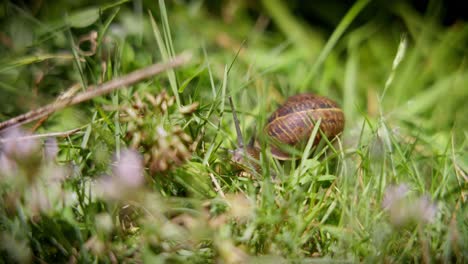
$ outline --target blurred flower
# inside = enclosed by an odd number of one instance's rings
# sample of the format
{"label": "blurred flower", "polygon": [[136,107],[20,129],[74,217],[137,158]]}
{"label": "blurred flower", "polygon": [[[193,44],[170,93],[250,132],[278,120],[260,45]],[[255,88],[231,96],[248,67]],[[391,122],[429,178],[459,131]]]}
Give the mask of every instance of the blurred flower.
{"label": "blurred flower", "polygon": [[414,211],[415,215],[416,216],[421,220],[425,222],[432,222],[434,219],[436,215],[438,209],[436,204],[432,202],[428,196],[423,196],[421,197],[415,201],[414,207]]}
{"label": "blurred flower", "polygon": [[409,190],[408,186],[405,184],[400,184],[398,185],[391,185],[387,187],[384,193],[384,197],[382,202],[382,206],[385,210],[389,208],[393,205],[400,202],[404,197],[408,194]]}
{"label": "blurred flower", "polygon": [[56,138],[54,137],[49,137],[45,140],[44,145],[44,155],[46,160],[48,160],[52,161],[56,158],[59,151],[59,150]]}
{"label": "blurred flower", "polygon": [[59,204],[63,204],[65,196],[66,195],[63,186],[63,182],[66,178],[69,171],[65,167],[50,163],[41,165],[39,174],[40,179],[29,186],[29,187],[23,194],[28,208],[29,208],[32,214],[37,215],[54,209]]}
{"label": "blurred flower", "polygon": [[3,133],[1,134],[2,142],[2,149],[5,154],[10,157],[20,159],[29,157],[39,149],[39,145],[37,140],[30,137],[33,134],[27,133],[20,129],[15,127],[15,128],[8,129]]}
{"label": "blurred flower", "polygon": [[98,185],[99,190],[105,197],[113,199],[121,199],[130,194],[136,193],[135,190],[141,187],[144,183],[144,178],[142,160],[141,156],[136,152],[132,150],[123,150],[120,154],[120,160],[113,162],[116,163],[112,175],[105,176],[101,179]]}
{"label": "blurred flower", "polygon": [[132,150],[123,150],[120,154],[120,159],[114,163],[117,163],[113,171],[113,175],[118,178],[121,183],[127,186],[132,187],[137,187],[141,186],[144,182],[142,159],[140,155],[136,152]]}
{"label": "blurred flower", "polygon": [[16,167],[21,173],[25,176],[20,178],[27,179],[29,183],[36,179],[41,166],[42,159],[42,155],[40,151],[40,146],[37,139],[33,138],[31,134],[26,132],[16,127],[14,128],[8,129],[4,132],[0,134],[0,146],[2,158],[2,163],[9,169]]}
{"label": "blurred flower", "polygon": [[405,184],[401,184],[396,186],[393,185],[386,188],[382,202],[382,207],[388,212],[390,221],[394,226],[401,226],[411,222],[424,223],[432,222],[436,215],[437,211],[437,207],[427,196],[417,197],[409,195],[409,187]]}
{"label": "blurred flower", "polygon": [[0,152],[0,175],[5,175],[7,176],[13,173],[16,168],[16,166],[15,162],[8,158],[5,154]]}
{"label": "blurred flower", "polygon": [[[55,164],[44,162],[43,154],[40,150],[40,144],[33,135],[17,128],[7,130],[7,132],[1,134],[0,168],[0,172],[8,182],[8,194],[3,197],[5,208],[12,214],[18,214],[16,208],[20,202],[23,206],[23,214],[28,217],[34,217],[39,215],[44,212],[54,209],[57,204],[63,202],[63,187],[62,183],[66,176],[66,169]],[[55,138],[45,143],[44,156],[55,156],[58,149]]]}
{"label": "blurred flower", "polygon": [[27,204],[31,211],[34,215],[38,214],[41,212],[45,212],[51,209],[51,204],[49,199],[47,195],[47,190],[49,189],[41,188],[37,185],[32,187],[29,192],[30,200]]}
{"label": "blurred flower", "polygon": [[117,200],[122,197],[125,193],[122,193],[122,188],[118,183],[112,176],[107,175],[103,177],[102,177],[98,183],[96,187],[97,187],[97,191],[98,195],[108,198]]}

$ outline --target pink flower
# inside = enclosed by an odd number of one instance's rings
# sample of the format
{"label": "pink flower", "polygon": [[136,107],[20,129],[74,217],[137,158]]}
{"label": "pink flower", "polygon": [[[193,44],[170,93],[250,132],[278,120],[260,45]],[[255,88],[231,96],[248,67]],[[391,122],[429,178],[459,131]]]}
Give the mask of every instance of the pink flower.
{"label": "pink flower", "polygon": [[54,161],[59,151],[58,144],[57,146],[57,141],[55,137],[49,137],[45,140],[44,145],[44,155],[46,160]]}
{"label": "pink flower", "polygon": [[37,140],[30,137],[32,135],[29,133],[27,133],[20,129],[15,127],[7,130],[1,135],[2,141],[2,149],[4,153],[8,156],[16,158],[28,158],[33,154],[39,149],[39,145]]}
{"label": "pink flower", "polygon": [[141,186],[144,182],[143,167],[143,161],[141,156],[136,152],[132,150],[124,150],[120,152],[120,159],[115,161],[116,164],[113,170],[113,175],[123,184],[129,187],[137,187]]}
{"label": "pink flower", "polygon": [[120,157],[113,162],[114,166],[112,175],[107,175],[101,178],[98,184],[98,191],[105,197],[109,199],[118,200],[125,199],[137,193],[135,190],[143,186],[144,182],[143,165],[143,159],[138,153],[132,150],[124,150],[120,152]]}
{"label": "pink flower", "polygon": [[391,207],[400,201],[408,194],[409,190],[408,186],[405,184],[400,184],[398,185],[391,185],[386,188],[384,193],[384,197],[382,202],[382,206],[385,210]]}
{"label": "pink flower", "polygon": [[15,162],[11,160],[4,154],[0,152],[0,175],[4,174],[7,175],[13,173],[17,167]]}
{"label": "pink flower", "polygon": [[438,209],[436,204],[432,202],[430,198],[426,195],[425,195],[416,200],[414,206],[414,217],[416,217],[425,222],[432,222],[434,219],[436,215]]}
{"label": "pink flower", "polygon": [[394,226],[400,226],[410,222],[423,223],[427,223],[432,222],[435,217],[437,212],[437,208],[436,204],[432,202],[428,196],[421,196],[409,195],[409,187],[405,184],[401,184],[397,186],[390,186],[386,188],[382,202],[382,207],[388,212],[390,221]]}

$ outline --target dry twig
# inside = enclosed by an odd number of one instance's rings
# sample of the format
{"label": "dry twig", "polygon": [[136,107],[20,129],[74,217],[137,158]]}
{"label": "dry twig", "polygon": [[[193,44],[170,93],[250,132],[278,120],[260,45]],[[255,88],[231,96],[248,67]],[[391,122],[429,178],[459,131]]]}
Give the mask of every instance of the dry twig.
{"label": "dry twig", "polygon": [[72,97],[59,100],[47,105],[10,119],[0,123],[0,131],[10,127],[16,126],[39,119],[63,108],[89,100],[95,97],[107,94],[115,90],[123,88],[173,68],[181,66],[187,63],[191,59],[191,54],[187,53],[182,53],[171,60],[167,62],[154,64],[145,68],[134,71],[126,75],[96,86],[90,86],[89,89]]}
{"label": "dry twig", "polygon": [[53,132],[41,134],[36,134],[23,136],[10,138],[0,138],[0,143],[5,143],[9,141],[13,141],[26,140],[43,138],[56,137],[60,137],[62,138],[70,136],[79,132],[84,128],[79,127],[81,128],[77,128],[70,130],[62,132]]}
{"label": "dry twig", "polygon": [[211,179],[213,184],[214,184],[216,192],[219,193],[221,197],[226,198],[224,192],[223,192],[221,187],[219,183],[213,174],[214,173],[209,173],[209,175]]}

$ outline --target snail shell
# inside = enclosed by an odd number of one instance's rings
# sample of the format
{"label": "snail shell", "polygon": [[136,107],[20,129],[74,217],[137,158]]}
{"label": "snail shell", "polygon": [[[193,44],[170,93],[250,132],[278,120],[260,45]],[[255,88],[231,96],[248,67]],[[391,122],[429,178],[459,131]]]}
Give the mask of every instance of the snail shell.
{"label": "snail shell", "polygon": [[[292,96],[270,116],[264,130],[273,144],[270,147],[273,157],[280,160],[287,160],[293,158],[288,154],[280,149],[281,145],[287,145],[298,148],[308,141],[316,124],[320,119],[320,130],[316,135],[313,144],[315,146],[320,142],[323,133],[330,141],[343,132],[345,121],[343,111],[334,101],[328,98],[308,93]],[[254,139],[246,146],[241,146],[232,152],[231,161],[238,167],[245,170],[253,170],[259,172],[260,168],[259,160],[260,156],[260,149],[254,145]]]}
{"label": "snail shell", "polygon": [[[314,124],[320,120],[320,129],[329,141],[331,140],[342,132],[344,128],[345,119],[342,109],[338,107],[337,103],[328,98],[308,93],[291,96],[286,102],[275,111],[268,120],[264,130],[275,144],[271,146],[271,151],[273,156],[278,159],[283,160],[292,159],[288,154],[280,150],[279,145],[284,144],[295,146],[302,144],[308,140],[314,128]],[[314,145],[318,144],[322,136],[319,131],[314,140]]]}

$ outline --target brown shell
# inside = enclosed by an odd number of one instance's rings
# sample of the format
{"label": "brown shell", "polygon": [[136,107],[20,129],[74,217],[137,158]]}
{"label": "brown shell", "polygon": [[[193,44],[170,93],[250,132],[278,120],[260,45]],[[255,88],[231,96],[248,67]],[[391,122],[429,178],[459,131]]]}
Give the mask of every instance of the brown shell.
{"label": "brown shell", "polygon": [[[265,132],[276,142],[293,146],[296,146],[308,140],[314,128],[314,124],[321,118],[320,128],[330,141],[343,131],[345,121],[343,112],[335,102],[325,97],[309,94],[301,94],[289,97],[285,103],[271,115],[265,128]],[[290,159],[289,155],[283,152],[273,145],[271,149],[274,156],[279,159]],[[314,143],[315,146],[321,140],[321,134],[317,133]]]}

